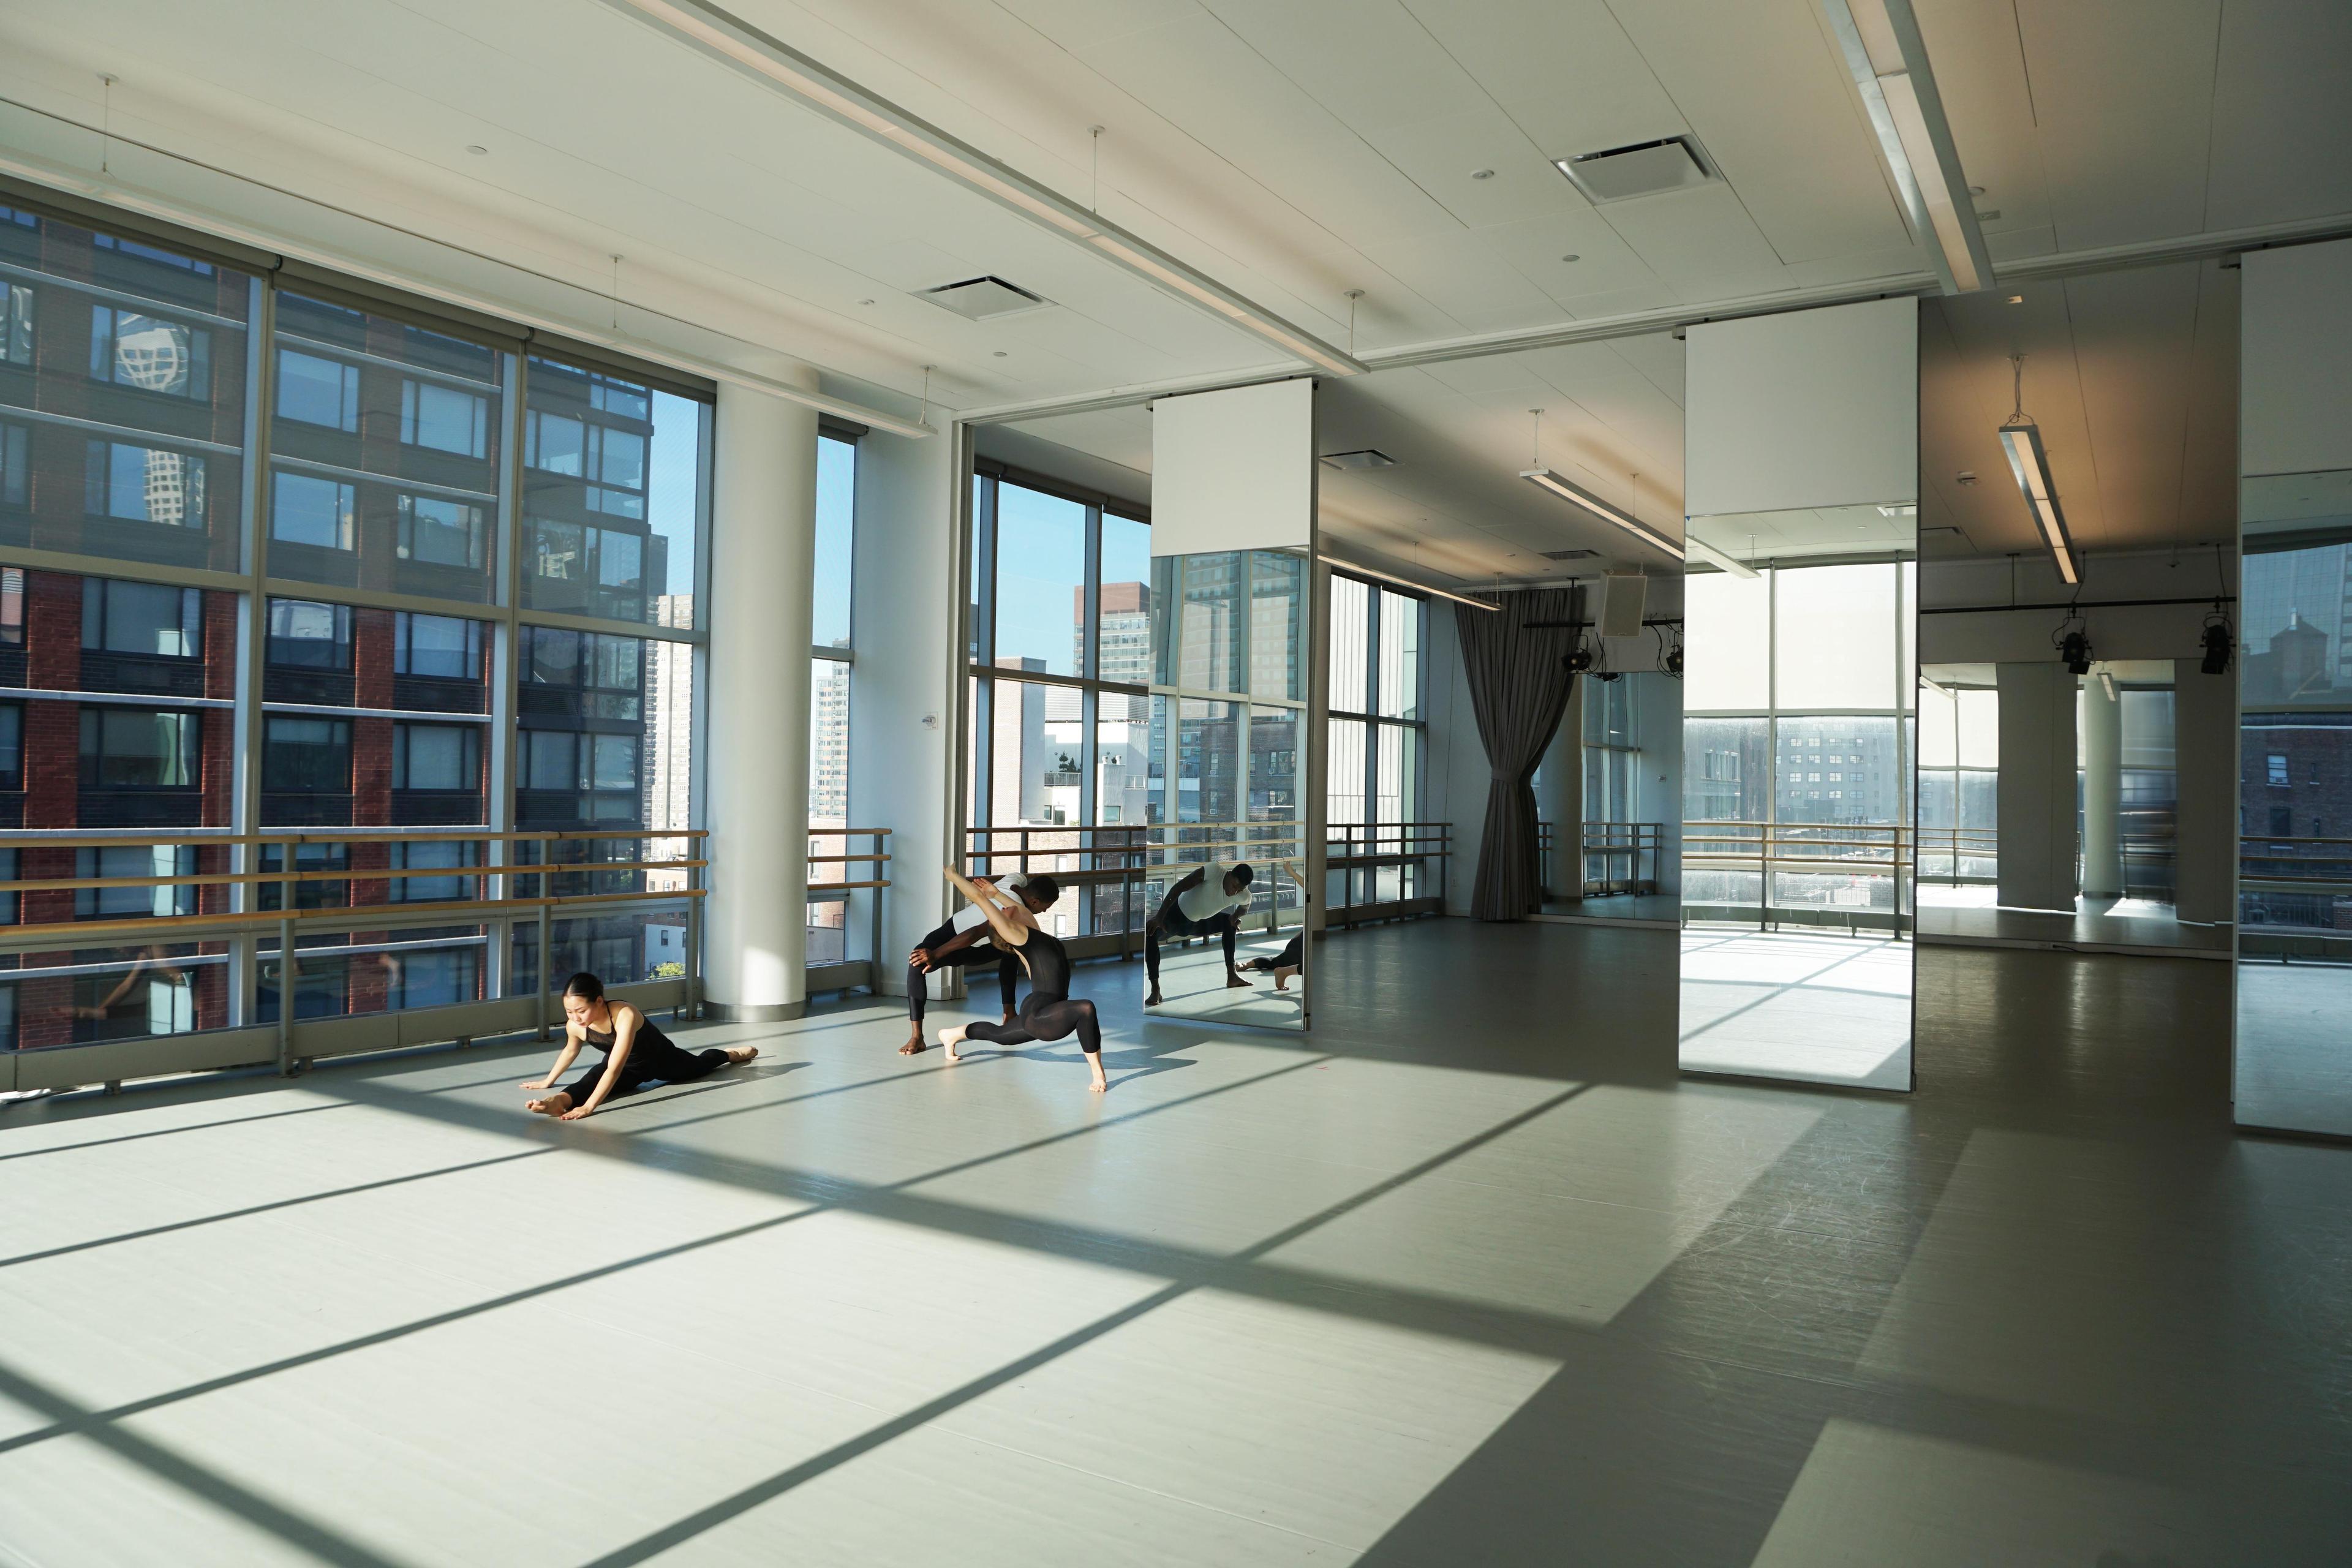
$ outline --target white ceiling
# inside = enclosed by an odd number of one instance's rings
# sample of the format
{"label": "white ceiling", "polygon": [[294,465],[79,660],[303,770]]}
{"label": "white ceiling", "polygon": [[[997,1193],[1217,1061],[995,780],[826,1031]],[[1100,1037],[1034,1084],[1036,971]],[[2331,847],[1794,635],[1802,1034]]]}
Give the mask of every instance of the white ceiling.
{"label": "white ceiling", "polygon": [[[391,256],[411,275],[602,326],[617,251],[623,330],[711,361],[759,371],[786,355],[819,365],[830,387],[910,414],[923,392],[948,408],[1001,407],[1279,369],[1267,345],[670,41],[600,0],[84,0],[0,9],[0,155],[331,252]],[[1367,353],[1922,273],[1853,86],[1812,0],[733,0],[743,19],[1130,229],[1309,331]],[[2352,7],[2338,0],[1915,0],[1941,93],[1997,258],[2028,258],[2352,214]],[[1972,549],[2031,548],[2021,509],[2000,504],[1990,429],[2008,409],[2005,353],[2026,348],[2028,406],[2049,432],[2069,514],[2086,548],[2206,534],[2226,510],[2235,274],[2188,265],[2018,289],[1930,307],[1927,526],[1959,526]],[[1680,510],[1680,345],[1645,338],[1445,363],[1329,384],[1329,446],[1380,445],[1405,461],[1382,474],[1326,475],[1333,529],[1466,578],[1520,570],[1537,550],[1584,545],[1642,559],[1518,479],[1531,406],[1546,406],[1545,462],[1601,491],[1671,526]],[[1682,132],[1696,133],[1727,177],[1706,189],[1593,207],[1549,166],[1551,157]],[[908,291],[990,272],[1045,294],[1058,308],[971,323]],[[1148,468],[1148,416],[1133,407],[1057,418],[1034,433]],[[207,167],[76,131],[110,115],[115,132]]]}

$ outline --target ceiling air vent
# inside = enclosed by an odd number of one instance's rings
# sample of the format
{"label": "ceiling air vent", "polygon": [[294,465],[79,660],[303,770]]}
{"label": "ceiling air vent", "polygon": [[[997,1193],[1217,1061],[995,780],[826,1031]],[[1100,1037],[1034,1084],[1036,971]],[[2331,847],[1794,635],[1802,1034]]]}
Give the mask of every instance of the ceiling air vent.
{"label": "ceiling air vent", "polygon": [[1339,453],[1324,455],[1319,461],[1336,469],[1359,470],[1393,468],[1397,460],[1378,449],[1367,448]]}
{"label": "ceiling air vent", "polygon": [[975,321],[1045,307],[1053,302],[992,275],[944,285],[920,291],[918,297]]}
{"label": "ceiling air vent", "polygon": [[1591,549],[1568,549],[1563,550],[1541,552],[1543,558],[1550,561],[1560,562],[1594,558],[1598,552]]}
{"label": "ceiling air vent", "polygon": [[1719,177],[1695,137],[1684,135],[1555,159],[1555,165],[1595,205],[1697,187]]}

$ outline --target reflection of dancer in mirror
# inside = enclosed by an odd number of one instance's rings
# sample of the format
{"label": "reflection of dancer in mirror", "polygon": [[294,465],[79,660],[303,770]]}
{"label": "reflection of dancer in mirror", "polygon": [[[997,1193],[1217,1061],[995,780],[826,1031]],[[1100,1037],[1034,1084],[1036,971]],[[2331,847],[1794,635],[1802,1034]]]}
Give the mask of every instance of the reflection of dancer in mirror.
{"label": "reflection of dancer in mirror", "polygon": [[[957,911],[950,921],[926,935],[909,954],[908,985],[910,1036],[898,1053],[911,1056],[927,1049],[923,1029],[928,973],[938,968],[996,965],[1004,1025],[1015,1022],[1015,986],[1022,968],[1008,950],[991,942],[992,930],[982,909],[973,904]],[[1057,903],[1061,890],[1052,876],[1015,872],[1004,878],[974,878],[977,884],[1000,887],[1014,894],[1033,914],[1042,914]]]}
{"label": "reflection of dancer in mirror", "polygon": [[1235,963],[1235,941],[1239,919],[1250,904],[1253,872],[1250,865],[1214,862],[1189,872],[1171,889],[1159,911],[1146,924],[1146,961],[1150,988],[1144,1005],[1156,1005],[1162,1002],[1160,982],[1160,944],[1162,934],[1177,937],[1221,935],[1229,988],[1247,988],[1253,984],[1242,976]]}
{"label": "reflection of dancer in mirror", "polygon": [[[102,999],[93,1005],[77,1005],[70,1010],[76,1020],[105,1020],[144,982],[148,987],[160,984],[173,988],[186,984],[187,973],[163,944],[150,944],[141,950],[121,980]],[[151,1018],[154,1007],[149,1003]]]}
{"label": "reflection of dancer in mirror", "polygon": [[723,1067],[748,1062],[759,1054],[756,1047],[709,1048],[690,1053],[670,1041],[637,1007],[626,1002],[607,1001],[599,977],[583,971],[571,976],[562,995],[566,1017],[566,1040],[557,1059],[543,1079],[520,1085],[527,1089],[549,1089],[574,1060],[583,1044],[605,1054],[606,1063],[543,1098],[528,1102],[527,1110],[568,1121],[585,1118],[614,1097],[634,1093],[650,1082],[680,1083],[698,1079]]}
{"label": "reflection of dancer in mirror", "polygon": [[[1303,926],[1275,956],[1255,956],[1241,965],[1242,969],[1275,974],[1276,991],[1288,991],[1288,980],[1299,974],[1303,967],[1303,939],[1305,932]],[[1293,862],[1285,861],[1282,866],[1305,894],[1307,887],[1306,879]]]}
{"label": "reflection of dancer in mirror", "polygon": [[1030,976],[1030,989],[1012,1024],[978,1023],[944,1031],[940,1038],[948,1063],[961,1061],[957,1046],[970,1039],[1005,1046],[1057,1040],[1075,1032],[1091,1073],[1091,1089],[1099,1093],[1108,1088],[1100,1056],[1100,1032],[1093,1002],[1067,997],[1072,964],[1060,940],[1041,929],[1029,907],[995,889],[966,878],[949,866],[942,874],[983,913],[994,942],[1017,957]]}

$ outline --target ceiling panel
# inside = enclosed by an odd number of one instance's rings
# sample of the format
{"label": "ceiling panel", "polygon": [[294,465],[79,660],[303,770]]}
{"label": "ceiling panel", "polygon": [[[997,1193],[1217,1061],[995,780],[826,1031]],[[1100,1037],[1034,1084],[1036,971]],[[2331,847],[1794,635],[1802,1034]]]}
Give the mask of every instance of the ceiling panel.
{"label": "ceiling panel", "polygon": [[1546,159],[1556,158],[1675,134],[1689,129],[1677,107],[1604,0],[1405,0],[1421,24],[1512,118]]}
{"label": "ceiling panel", "polygon": [[2205,226],[2205,172],[2210,139],[2221,0],[2017,0],[2016,25],[2021,39],[2059,248],[2091,248],[2152,237],[2200,233]]}
{"label": "ceiling panel", "polygon": [[2250,226],[2352,210],[2352,159],[2344,153],[2352,142],[2352,6],[2340,0],[2272,0],[2268,5],[2231,6],[2223,12],[2215,82],[2211,161],[2206,182],[2209,227]]}

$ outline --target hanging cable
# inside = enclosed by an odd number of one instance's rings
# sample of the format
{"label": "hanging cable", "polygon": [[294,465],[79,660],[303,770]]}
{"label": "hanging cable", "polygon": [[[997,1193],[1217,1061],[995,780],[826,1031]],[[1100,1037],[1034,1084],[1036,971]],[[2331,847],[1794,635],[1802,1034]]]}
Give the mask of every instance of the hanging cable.
{"label": "hanging cable", "polygon": [[1545,410],[1539,407],[1528,410],[1533,421],[1533,427],[1531,435],[1531,451],[1530,467],[1536,469],[1543,467],[1540,456],[1540,421]]}
{"label": "hanging cable", "polygon": [[1106,128],[1100,124],[1089,127],[1091,152],[1090,195],[1089,210],[1099,215],[1099,141]]}
{"label": "hanging cable", "polygon": [[118,79],[114,75],[100,73],[102,86],[101,174],[110,174],[110,90]]}
{"label": "hanging cable", "polygon": [[921,413],[918,422],[928,426],[928,392],[929,381],[934,366],[927,364],[922,367],[923,373],[921,401]]}
{"label": "hanging cable", "polygon": [[1351,356],[1356,353],[1356,304],[1364,295],[1364,290],[1359,288],[1347,290],[1344,297],[1349,300],[1349,351]]}
{"label": "hanging cable", "polygon": [[614,253],[610,256],[612,265],[612,282],[609,295],[612,313],[612,330],[618,333],[617,311],[618,308],[618,277],[620,265],[625,258],[620,254]]}

